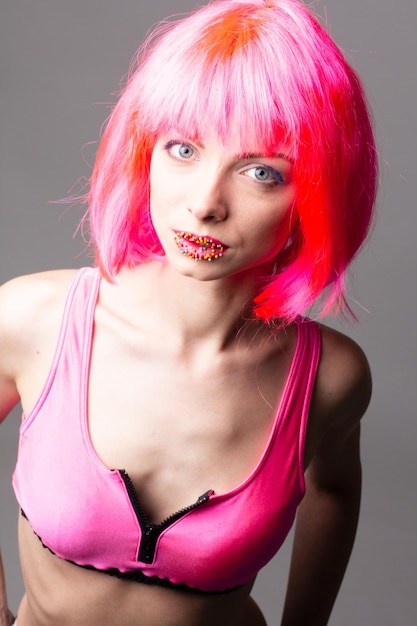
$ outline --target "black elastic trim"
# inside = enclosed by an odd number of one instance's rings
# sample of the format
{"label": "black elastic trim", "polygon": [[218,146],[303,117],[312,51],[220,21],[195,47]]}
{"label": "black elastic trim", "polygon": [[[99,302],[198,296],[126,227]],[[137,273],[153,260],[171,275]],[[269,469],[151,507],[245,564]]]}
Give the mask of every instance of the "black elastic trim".
{"label": "black elastic trim", "polygon": [[155,586],[160,586],[165,588],[197,594],[228,594],[238,589],[243,585],[238,585],[230,589],[209,591],[196,588],[187,585],[183,583],[173,583],[168,579],[155,576],[147,576],[142,571],[138,570],[130,572],[122,572],[115,568],[113,568],[106,570],[101,570],[91,566],[85,566],[74,563],[76,565],[85,569],[91,570],[103,573],[117,578]]}

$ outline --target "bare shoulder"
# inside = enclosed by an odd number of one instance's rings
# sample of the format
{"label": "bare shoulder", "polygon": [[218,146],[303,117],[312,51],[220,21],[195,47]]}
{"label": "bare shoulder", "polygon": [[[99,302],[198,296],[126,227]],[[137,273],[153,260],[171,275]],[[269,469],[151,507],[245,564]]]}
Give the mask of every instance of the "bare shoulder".
{"label": "bare shoulder", "polygon": [[0,359],[3,365],[3,369],[12,368],[19,357],[21,350],[25,350],[42,335],[50,329],[51,333],[61,317],[67,292],[77,270],[56,270],[17,277],[9,281],[0,287]]}
{"label": "bare shoulder", "polygon": [[56,270],[21,276],[10,280],[0,287],[0,327],[19,327],[20,323],[31,320],[40,313],[45,314],[45,309],[51,305],[59,303],[68,291],[69,286],[77,270]]}
{"label": "bare shoulder", "polygon": [[322,343],[321,359],[316,382],[316,398],[320,403],[324,411],[332,413],[336,411],[340,416],[347,412],[354,420],[353,413],[357,419],[363,415],[367,408],[370,400],[372,388],[372,379],[368,360],[362,349],[354,340],[339,332],[322,325],[321,327]]}
{"label": "bare shoulder", "polygon": [[0,286],[0,423],[20,400],[23,404],[25,393],[30,388],[32,398],[36,396],[51,360],[59,330],[67,292],[77,270],[60,270],[17,277]]}
{"label": "bare shoulder", "polygon": [[326,488],[333,488],[336,484],[345,486],[355,483],[357,489],[360,482],[360,456],[359,452],[360,422],[369,405],[372,389],[372,380],[367,357],[357,343],[346,335],[321,325],[322,352],[310,409],[306,450],[306,466],[310,467],[307,477],[309,481]]}
{"label": "bare shoulder", "polygon": [[370,401],[372,389],[372,379],[367,358],[363,351],[357,343],[342,333],[321,325],[322,348],[320,361],[310,407],[305,455],[305,465],[308,466],[319,452],[322,457],[324,452],[331,450],[333,455],[341,454],[341,449],[352,433],[358,438],[360,422],[368,407]]}

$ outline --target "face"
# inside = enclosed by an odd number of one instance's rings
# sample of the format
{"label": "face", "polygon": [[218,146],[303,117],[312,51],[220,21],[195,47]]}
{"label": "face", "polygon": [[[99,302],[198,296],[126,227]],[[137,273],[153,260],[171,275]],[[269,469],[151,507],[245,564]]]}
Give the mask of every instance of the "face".
{"label": "face", "polygon": [[295,190],[292,178],[292,163],[283,153],[268,157],[258,154],[239,153],[215,140],[188,140],[173,133],[159,138],[153,151],[150,172],[150,197],[151,215],[154,227],[166,254],[166,260],[183,274],[203,280],[211,280],[244,272],[265,276],[271,273],[274,260],[285,244],[295,217],[294,202]]}

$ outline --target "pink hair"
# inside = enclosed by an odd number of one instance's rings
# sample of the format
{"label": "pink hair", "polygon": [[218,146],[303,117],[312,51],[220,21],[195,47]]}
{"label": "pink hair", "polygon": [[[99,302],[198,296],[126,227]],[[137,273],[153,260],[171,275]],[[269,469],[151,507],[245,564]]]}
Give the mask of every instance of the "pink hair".
{"label": "pink hair", "polygon": [[148,38],[138,53],[136,70],[132,73],[109,120],[98,151],[89,198],[89,221],[98,264],[104,275],[112,279],[123,266],[133,266],[155,255],[164,255],[149,217],[149,167],[152,150],[158,136],[173,129],[186,138],[215,134],[225,144],[232,134],[240,138],[242,151],[275,153],[284,146],[294,160],[297,222],[289,242],[277,260],[277,271],[255,300],[255,314],[264,319],[279,318],[287,324],[322,297],[321,312],[326,314],[345,305],[344,278],[346,269],[365,239],[369,229],[376,192],[377,160],[370,116],[360,81],[330,37],[301,2],[294,0],[216,0],[178,21],[162,23]]}

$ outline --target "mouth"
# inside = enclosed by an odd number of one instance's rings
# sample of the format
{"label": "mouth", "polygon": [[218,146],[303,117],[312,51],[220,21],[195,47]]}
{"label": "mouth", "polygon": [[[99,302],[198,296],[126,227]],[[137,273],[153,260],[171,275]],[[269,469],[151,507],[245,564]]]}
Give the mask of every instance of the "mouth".
{"label": "mouth", "polygon": [[175,242],[180,253],[196,261],[206,261],[210,262],[221,258],[227,247],[219,241],[206,236],[201,236],[186,232],[180,231],[175,233]]}

